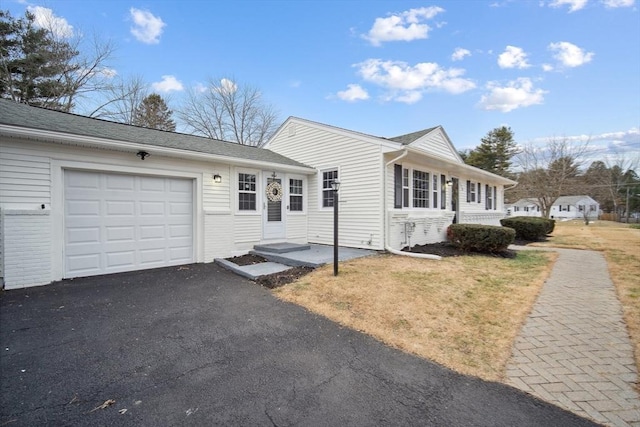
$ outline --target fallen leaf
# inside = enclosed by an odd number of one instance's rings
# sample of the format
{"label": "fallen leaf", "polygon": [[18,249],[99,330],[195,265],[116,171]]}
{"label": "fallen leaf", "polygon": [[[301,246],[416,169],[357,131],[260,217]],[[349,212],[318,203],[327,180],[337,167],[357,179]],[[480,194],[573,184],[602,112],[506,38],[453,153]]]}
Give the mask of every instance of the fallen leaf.
{"label": "fallen leaf", "polygon": [[116,403],[116,401],[112,399],[108,399],[102,404],[91,410],[89,413],[93,412],[99,409],[105,409],[110,406]]}
{"label": "fallen leaf", "polygon": [[118,411],[120,414],[124,414],[128,411],[126,410],[128,409],[124,408]]}
{"label": "fallen leaf", "polygon": [[74,403],[74,402],[78,401],[77,395],[75,393],[72,399],[69,403],[70,404]]}

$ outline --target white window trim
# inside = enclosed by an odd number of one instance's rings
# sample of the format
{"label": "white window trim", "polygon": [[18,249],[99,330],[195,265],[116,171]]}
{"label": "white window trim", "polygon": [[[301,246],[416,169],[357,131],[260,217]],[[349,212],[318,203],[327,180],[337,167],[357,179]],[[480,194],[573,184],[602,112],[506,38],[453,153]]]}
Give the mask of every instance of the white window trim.
{"label": "white window trim", "polygon": [[340,166],[336,166],[332,167],[324,167],[318,170],[317,178],[318,198],[318,211],[333,211],[334,207],[323,207],[323,176],[325,172],[336,171],[337,169],[338,175],[338,179],[341,183],[339,191],[342,191],[344,183],[342,179],[342,172]]}
{"label": "white window trim", "polygon": [[[286,175],[286,189],[285,193],[286,195],[287,215],[306,215],[307,213],[308,194],[307,187],[308,189],[306,176],[300,175]],[[302,180],[302,211],[292,211],[290,208],[290,179]]]}
{"label": "white window trim", "polygon": [[[262,215],[262,196],[263,190],[261,173],[259,170],[240,168],[235,168],[234,170],[232,187],[234,194],[233,198],[235,205],[234,210],[236,215],[247,216],[255,216]],[[240,173],[248,174],[252,174],[256,176],[256,209],[252,211],[248,210],[239,210],[239,191],[238,186]]]}
{"label": "white window trim", "polygon": [[[451,207],[447,202],[449,199],[447,188],[445,195],[445,209],[441,209],[441,187],[440,176],[444,175],[445,177],[450,176],[445,171],[423,167],[404,163],[406,164],[401,164],[403,172],[406,168],[408,172],[408,191],[409,189],[408,207],[404,207],[404,193],[403,196],[403,206],[400,210],[407,211],[419,211],[421,212],[428,211],[451,212]],[[429,200],[428,207],[415,207],[413,202],[414,196],[413,175],[414,171],[417,171],[429,174],[429,191],[428,189]],[[432,188],[434,175],[438,177],[438,196],[437,194],[438,203],[438,207],[433,207],[433,203],[434,189]],[[406,187],[403,186],[403,192]]]}

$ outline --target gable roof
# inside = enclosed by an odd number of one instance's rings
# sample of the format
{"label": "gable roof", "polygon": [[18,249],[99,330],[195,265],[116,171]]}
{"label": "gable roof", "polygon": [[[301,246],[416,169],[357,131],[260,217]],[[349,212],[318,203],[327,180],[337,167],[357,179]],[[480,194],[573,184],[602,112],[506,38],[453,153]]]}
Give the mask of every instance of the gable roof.
{"label": "gable roof", "polygon": [[[576,205],[577,203],[587,199],[591,202],[598,203],[588,195],[577,195],[575,196],[559,196],[553,204],[553,206],[562,205]],[[533,198],[522,198],[511,205],[514,206],[526,206],[537,205],[539,204],[537,200]]]}
{"label": "gable roof", "polygon": [[438,127],[434,127],[426,129],[407,134],[390,138],[386,138],[391,141],[397,142],[403,145],[408,145],[414,142],[420,138],[436,129]]}
{"label": "gable roof", "polygon": [[270,150],[192,135],[151,129],[109,121],[22,104],[7,100],[0,100],[0,130],[4,132],[8,126],[25,129],[53,132],[80,137],[97,138],[104,140],[137,144],[187,152],[209,155],[260,163],[264,162],[309,169],[309,167]]}
{"label": "gable roof", "polygon": [[[408,134],[390,138],[381,137],[350,130],[335,126],[293,116],[289,116],[280,126],[269,140],[263,145],[268,148],[273,141],[278,139],[280,135],[287,129],[290,124],[300,124],[309,126],[318,130],[330,132],[380,146],[382,154],[397,153],[404,151],[420,156],[425,156],[442,164],[453,170],[474,176],[480,179],[489,178],[504,185],[514,185],[518,182],[466,164],[460,157],[447,134],[442,126],[437,126]],[[441,156],[420,146],[429,143],[429,138],[437,133],[441,134],[447,151],[451,153],[452,157]]]}
{"label": "gable roof", "polygon": [[563,204],[570,205],[574,205],[583,200],[588,199],[594,203],[598,203],[597,202],[587,195],[577,195],[573,196],[560,196],[554,203],[554,205],[559,205]]}

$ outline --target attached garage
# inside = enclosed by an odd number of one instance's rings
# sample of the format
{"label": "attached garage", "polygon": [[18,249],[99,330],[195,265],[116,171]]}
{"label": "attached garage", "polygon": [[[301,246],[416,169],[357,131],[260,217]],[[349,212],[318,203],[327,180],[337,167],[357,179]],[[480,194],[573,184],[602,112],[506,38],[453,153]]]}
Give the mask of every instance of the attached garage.
{"label": "attached garage", "polygon": [[75,170],[64,170],[64,277],[68,278],[112,273],[185,264],[194,262],[194,182],[190,179],[167,177],[129,175],[116,173]]}

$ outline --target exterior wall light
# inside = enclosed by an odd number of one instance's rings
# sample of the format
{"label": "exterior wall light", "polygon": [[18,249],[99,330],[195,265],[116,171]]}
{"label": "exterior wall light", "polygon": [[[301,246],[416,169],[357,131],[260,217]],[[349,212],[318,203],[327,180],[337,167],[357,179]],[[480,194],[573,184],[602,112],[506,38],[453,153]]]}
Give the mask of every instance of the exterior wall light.
{"label": "exterior wall light", "polygon": [[222,178],[221,175],[216,173],[216,174],[213,175],[213,181],[216,183],[220,183],[222,182]]}
{"label": "exterior wall light", "polygon": [[136,153],[137,156],[141,158],[141,160],[144,160],[145,158],[150,156],[150,153],[149,153],[145,151],[141,150]]}

